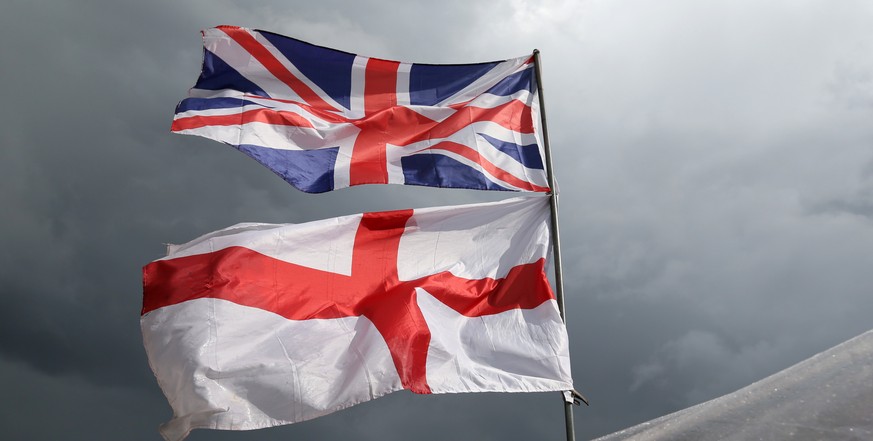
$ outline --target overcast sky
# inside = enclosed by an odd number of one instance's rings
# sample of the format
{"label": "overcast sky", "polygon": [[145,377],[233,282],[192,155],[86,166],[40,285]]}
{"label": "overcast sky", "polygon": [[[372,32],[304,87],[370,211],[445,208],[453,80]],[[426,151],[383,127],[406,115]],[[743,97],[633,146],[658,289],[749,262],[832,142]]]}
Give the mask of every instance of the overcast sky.
{"label": "overcast sky", "polygon": [[[168,133],[174,109],[200,71],[201,29],[225,23],[263,29],[360,54],[407,61],[441,63],[488,61],[542,51],[548,121],[561,194],[561,218],[574,384],[591,399],[591,407],[576,409],[577,436],[582,440],[601,435],[731,392],[873,327],[873,2],[862,0],[753,0],[425,1],[76,1],[4,0],[0,22],[0,208],[0,383],[4,440],[160,440],[156,427],[172,416],[147,364],[139,328],[142,265],[162,256],[165,242],[179,243],[238,222],[299,222],[358,212],[492,200],[507,194],[380,186],[347,189],[321,195],[302,194],[241,153],[214,141]],[[189,440],[444,440],[563,439],[563,415],[559,394],[417,396],[404,391],[309,422],[253,432],[194,431]]]}

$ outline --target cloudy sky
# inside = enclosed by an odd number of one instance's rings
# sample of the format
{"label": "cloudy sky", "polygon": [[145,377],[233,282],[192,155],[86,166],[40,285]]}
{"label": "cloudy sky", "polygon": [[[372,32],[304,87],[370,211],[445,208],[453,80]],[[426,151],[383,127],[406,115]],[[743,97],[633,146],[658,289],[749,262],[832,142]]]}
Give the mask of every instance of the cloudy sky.
{"label": "cloudy sky", "polygon": [[[502,195],[385,186],[347,189],[323,195],[305,195],[231,148],[209,140],[169,134],[173,110],[199,73],[201,29],[223,23],[269,30],[363,55],[430,63],[487,61],[542,51],[549,126],[559,182],[569,330],[575,384],[593,403],[576,411],[577,437],[588,440],[732,391],[873,328],[873,5],[867,0],[699,0],[379,1],[79,1],[5,0],[0,17],[0,85],[6,104],[0,107],[0,377],[4,440],[160,440],[156,427],[172,414],[148,367],[140,336],[141,266],[161,256],[165,247],[241,221],[298,222],[357,212],[491,200]],[[481,440],[562,439],[563,417],[559,394],[492,394],[424,397],[401,392],[316,420],[275,429],[234,433],[194,431],[190,440],[356,439],[361,440]]]}

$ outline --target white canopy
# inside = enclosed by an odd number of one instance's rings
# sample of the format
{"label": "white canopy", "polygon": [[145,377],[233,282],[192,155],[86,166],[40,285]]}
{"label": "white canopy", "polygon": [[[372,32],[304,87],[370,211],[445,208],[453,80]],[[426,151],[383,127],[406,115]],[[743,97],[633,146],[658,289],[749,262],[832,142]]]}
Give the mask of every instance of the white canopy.
{"label": "white canopy", "polygon": [[668,440],[823,440],[873,440],[873,329],[861,335],[773,375],[732,393],[600,438],[595,441],[634,440],[645,441]]}

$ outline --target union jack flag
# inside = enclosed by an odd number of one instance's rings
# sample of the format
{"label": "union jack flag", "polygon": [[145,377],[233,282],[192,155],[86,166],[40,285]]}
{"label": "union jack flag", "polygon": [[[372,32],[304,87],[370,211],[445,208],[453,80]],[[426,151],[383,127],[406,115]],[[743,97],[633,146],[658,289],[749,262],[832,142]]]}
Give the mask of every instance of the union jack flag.
{"label": "union jack flag", "polygon": [[203,31],[204,51],[202,73],[187,97],[177,105],[172,132],[197,135],[227,143],[261,163],[301,191],[316,193],[362,184],[399,184],[491,190],[549,192],[537,128],[539,115],[534,64],[531,56],[486,63],[441,65],[398,62],[362,56],[318,46],[273,33],[231,26],[221,26]]}

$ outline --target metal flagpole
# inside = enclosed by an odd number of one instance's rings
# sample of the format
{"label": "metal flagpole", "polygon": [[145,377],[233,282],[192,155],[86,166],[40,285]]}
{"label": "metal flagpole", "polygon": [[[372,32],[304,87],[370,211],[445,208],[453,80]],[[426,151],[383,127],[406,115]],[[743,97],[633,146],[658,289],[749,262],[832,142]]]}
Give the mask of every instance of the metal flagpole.
{"label": "metal flagpole", "polygon": [[[563,287],[562,266],[560,244],[558,216],[558,195],[556,187],[548,135],[540,63],[540,51],[536,48],[533,53],[541,119],[542,132],[548,182],[551,191],[550,196],[551,224],[556,295],[561,319],[566,323]],[[575,441],[575,435],[573,415],[573,403],[578,405],[580,401],[588,404],[586,399],[574,390],[568,391],[572,399],[568,399],[567,393],[562,393],[564,405],[567,441]]]}

